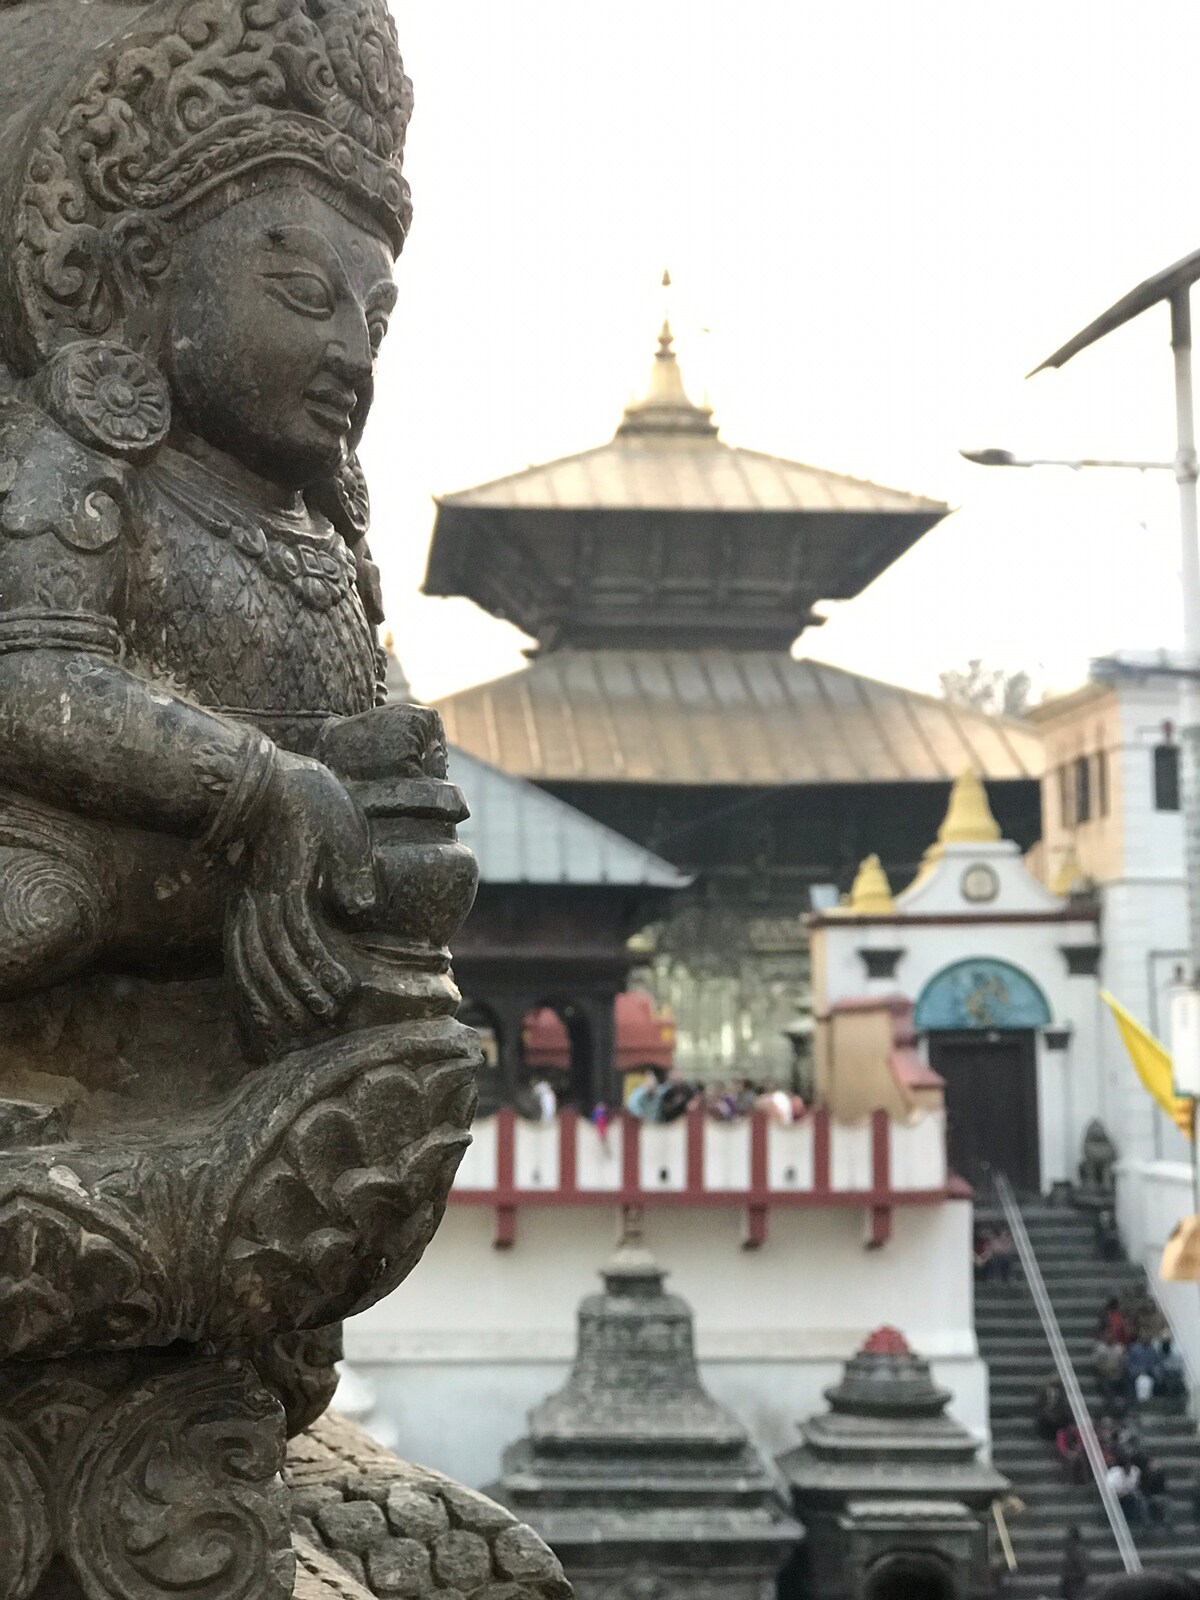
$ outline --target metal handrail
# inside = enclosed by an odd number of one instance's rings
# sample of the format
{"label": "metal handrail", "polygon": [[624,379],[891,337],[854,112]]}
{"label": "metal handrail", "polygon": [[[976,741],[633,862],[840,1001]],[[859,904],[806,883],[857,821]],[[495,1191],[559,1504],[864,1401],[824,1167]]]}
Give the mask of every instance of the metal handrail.
{"label": "metal handrail", "polygon": [[1080,1437],[1126,1573],[1141,1572],[1142,1563],[1117,1497],[1108,1481],[1104,1457],[1022,1216],[1006,1176],[996,1171],[993,1175],[998,1197],[1047,1340]]}

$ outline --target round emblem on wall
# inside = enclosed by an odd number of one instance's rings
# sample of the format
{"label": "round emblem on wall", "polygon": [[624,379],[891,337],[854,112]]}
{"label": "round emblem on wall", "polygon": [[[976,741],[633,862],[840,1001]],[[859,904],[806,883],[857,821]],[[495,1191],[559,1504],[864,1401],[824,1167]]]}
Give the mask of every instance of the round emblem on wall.
{"label": "round emblem on wall", "polygon": [[985,863],[975,863],[964,871],[961,881],[961,892],[966,901],[977,904],[990,902],[996,898],[999,892],[999,879],[993,868]]}

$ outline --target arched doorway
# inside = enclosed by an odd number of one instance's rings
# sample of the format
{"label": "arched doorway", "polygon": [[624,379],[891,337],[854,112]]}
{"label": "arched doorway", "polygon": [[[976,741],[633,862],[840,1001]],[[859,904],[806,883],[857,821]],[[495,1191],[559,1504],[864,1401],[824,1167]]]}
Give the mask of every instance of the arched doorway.
{"label": "arched doorway", "polygon": [[945,1082],[949,1161],[954,1170],[973,1184],[984,1180],[989,1170],[1004,1171],[1016,1188],[1032,1194],[1040,1189],[1040,1126],[1036,1034],[1053,1020],[1043,992],[1030,976],[1012,964],[991,958],[969,958],[950,964],[929,981],[918,1000],[914,1016],[916,1029],[927,1036],[930,1066]]}
{"label": "arched doorway", "polygon": [[868,1570],[862,1593],[863,1600],[958,1600],[958,1593],[950,1567],[938,1556],[922,1552],[903,1552],[883,1557]]}
{"label": "arched doorway", "polygon": [[576,1003],[547,1000],[525,1012],[522,1024],[522,1059],[526,1078],[544,1075],[554,1088],[560,1104],[588,1112],[594,1101],[595,1062],[591,1027],[583,1008]]}

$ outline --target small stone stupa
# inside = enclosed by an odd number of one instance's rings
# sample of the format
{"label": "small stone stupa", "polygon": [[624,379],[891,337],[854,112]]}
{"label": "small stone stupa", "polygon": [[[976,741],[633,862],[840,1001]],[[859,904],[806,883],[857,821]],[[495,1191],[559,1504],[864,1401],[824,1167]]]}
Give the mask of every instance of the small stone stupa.
{"label": "small stone stupa", "polygon": [[952,1395],[935,1385],[927,1361],[914,1354],[899,1331],[882,1328],[847,1365],[840,1383],[826,1393],[831,1410],[802,1424],[803,1443],[778,1459],[791,1491],[793,1508],[808,1530],[804,1552],[790,1564],[779,1591],[783,1600],[967,1600],[990,1593],[987,1518],[992,1502],[1008,1492],[1008,1481],[978,1458],[979,1443],[966,1428],[945,1413]]}
{"label": "small stone stupa", "polygon": [[502,1479],[488,1491],[552,1542],[581,1600],[693,1600],[770,1600],[780,1569],[802,1536],[802,1528],[786,1514],[770,1469],[739,1420],[710,1396],[700,1381],[695,1358],[691,1307],[664,1289],[664,1273],[638,1239],[628,1235],[603,1273],[604,1291],[587,1297],[580,1306],[577,1355],[567,1384],[530,1413],[528,1434],[505,1452]]}

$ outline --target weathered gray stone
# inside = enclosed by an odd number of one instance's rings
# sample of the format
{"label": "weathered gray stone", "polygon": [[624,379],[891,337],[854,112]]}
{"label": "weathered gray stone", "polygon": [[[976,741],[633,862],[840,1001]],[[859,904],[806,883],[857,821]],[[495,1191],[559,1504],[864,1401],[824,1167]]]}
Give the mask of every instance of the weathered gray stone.
{"label": "weathered gray stone", "polygon": [[371,1547],[383,1543],[390,1535],[382,1510],[368,1499],[329,1504],[319,1508],[314,1519],[322,1535],[331,1546],[363,1554]]}
{"label": "weathered gray stone", "polygon": [[[585,1299],[580,1307],[578,1347],[567,1384],[530,1413],[529,1434],[505,1452],[502,1479],[490,1491],[531,1527],[501,1531],[493,1545],[499,1574],[526,1583],[537,1581],[546,1593],[575,1591],[586,1600],[664,1600],[676,1595],[713,1600],[762,1600],[802,1532],[779,1500],[772,1475],[741,1422],[704,1390],[696,1367],[690,1307],[664,1290],[664,1274],[647,1252],[628,1240],[604,1272],[604,1292]],[[557,1552],[550,1560],[529,1541],[533,1529]]]}
{"label": "weathered gray stone", "polygon": [[393,1484],[387,1488],[386,1512],[390,1525],[396,1532],[427,1543],[449,1528],[449,1517],[442,1499],[407,1484]]}
{"label": "weathered gray stone", "polygon": [[891,1571],[889,1594],[906,1573],[910,1589],[924,1582],[930,1591],[978,1598],[992,1593],[987,1524],[991,1504],[1008,1490],[1007,1480],[979,1459],[979,1445],[969,1431],[946,1414],[951,1395],[934,1384],[928,1362],[913,1354],[900,1332],[882,1328],[846,1366],[841,1382],[827,1392],[831,1410],[802,1425],[803,1443],[779,1458],[779,1467],[791,1490],[793,1508],[808,1530],[803,1563],[786,1571],[780,1585],[781,1600],[854,1600]]}
{"label": "weathered gray stone", "polygon": [[435,1540],[433,1548],[433,1568],[440,1586],[457,1589],[469,1594],[487,1582],[491,1575],[491,1556],[487,1540],[481,1535],[459,1529],[444,1533]]}
{"label": "weathered gray stone", "polygon": [[562,1577],[561,1564],[538,1535],[528,1525],[518,1523],[499,1534],[495,1540],[494,1553],[497,1571],[505,1577],[514,1580],[538,1581]]}
{"label": "weathered gray stone", "polygon": [[[376,1508],[381,1498],[388,1507],[389,1530],[402,1523],[404,1532],[389,1531],[386,1539],[365,1549],[365,1585],[383,1600],[421,1600],[427,1595],[446,1600],[567,1600],[571,1592],[556,1558],[530,1528],[519,1526],[508,1512],[483,1496],[428,1470],[401,1462],[333,1411],[290,1444],[286,1480],[299,1492],[319,1486],[334,1489],[339,1498],[333,1512],[343,1504]],[[446,1502],[458,1505],[457,1525],[452,1527]],[[323,1550],[334,1549],[325,1535],[319,1535]],[[462,1527],[462,1516],[469,1515],[476,1528]],[[338,1536],[341,1528],[332,1522],[326,1532]],[[358,1523],[348,1531],[355,1541]]]}
{"label": "weathered gray stone", "polygon": [[[466,803],[447,778],[444,733],[433,711],[380,703],[379,580],[368,549],[369,500],[357,458],[411,209],[400,165],[412,98],[385,0],[5,0],[0,23],[0,707],[0,1274],[19,1264],[0,1306],[0,1595],[9,1600],[111,1595],[148,1600],[194,1588],[197,1543],[218,1525],[230,1543],[206,1599],[288,1600],[296,1572],[280,1470],[287,1438],[318,1418],[333,1393],[338,1323],[400,1284],[428,1244],[470,1133],[477,1045],[458,1022],[447,946],[472,903],[476,867],[454,836]],[[319,1531],[336,1522],[342,1562],[362,1580],[357,1552],[389,1532],[380,1503],[309,1502],[301,1514]],[[170,1461],[169,1517],[155,1496]]]}
{"label": "weathered gray stone", "polygon": [[427,1546],[411,1538],[393,1538],[368,1553],[366,1559],[368,1581],[377,1594],[402,1600],[416,1600],[433,1588],[430,1554]]}
{"label": "weathered gray stone", "polygon": [[309,1517],[297,1511],[293,1505],[292,1527],[294,1536],[307,1541],[319,1550],[324,1549],[324,1543],[315,1525]]}
{"label": "weathered gray stone", "polygon": [[447,1482],[442,1489],[442,1497],[455,1524],[471,1531],[485,1534],[510,1526],[514,1519],[511,1514],[487,1496],[455,1483]]}
{"label": "weathered gray stone", "polygon": [[343,1503],[344,1496],[340,1488],[332,1485],[317,1484],[299,1486],[293,1489],[292,1501],[294,1514],[314,1518],[329,1505]]}
{"label": "weathered gray stone", "polygon": [[333,1559],[337,1561],[350,1576],[355,1578],[357,1582],[365,1586],[367,1581],[364,1561],[362,1557],[349,1549],[339,1548],[332,1552]]}

